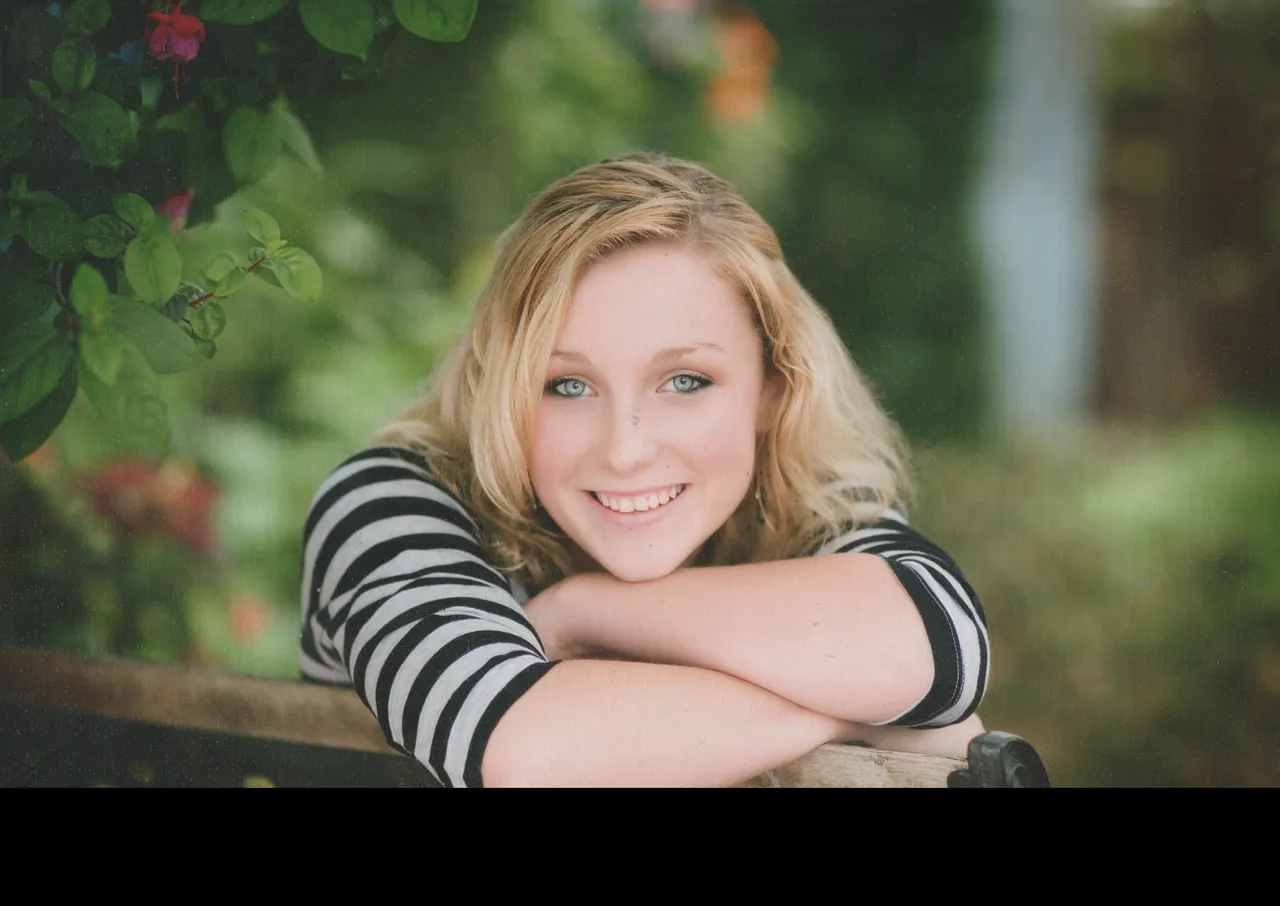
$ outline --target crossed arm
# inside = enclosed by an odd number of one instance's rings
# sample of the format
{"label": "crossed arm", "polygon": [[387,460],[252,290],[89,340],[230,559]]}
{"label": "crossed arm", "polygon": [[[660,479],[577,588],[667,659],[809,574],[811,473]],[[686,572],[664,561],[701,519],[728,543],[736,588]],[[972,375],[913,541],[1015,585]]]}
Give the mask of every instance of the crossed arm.
{"label": "crossed arm", "polygon": [[885,559],[866,553],[838,553],[827,556],[727,567],[686,569],[654,582],[625,583],[604,574],[583,574],[561,582],[526,604],[525,610],[552,659],[564,659],[508,710],[490,738],[482,769],[486,785],[641,784],[727,785],[789,762],[828,741],[848,740],[963,756],[966,740],[982,730],[975,716],[943,731],[869,726],[904,714],[925,697],[934,681],[934,658],[921,614]]}

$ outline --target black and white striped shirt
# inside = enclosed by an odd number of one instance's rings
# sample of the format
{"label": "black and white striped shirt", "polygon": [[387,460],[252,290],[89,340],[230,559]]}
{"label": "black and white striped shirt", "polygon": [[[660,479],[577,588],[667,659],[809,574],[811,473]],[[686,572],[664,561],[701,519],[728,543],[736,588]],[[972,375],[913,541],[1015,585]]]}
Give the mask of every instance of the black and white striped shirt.
{"label": "black and white striped shirt", "polygon": [[[305,679],[353,687],[378,719],[389,742],[421,763],[441,786],[481,786],[480,765],[488,738],[503,713],[552,666],[520,605],[528,598],[524,588],[499,571],[477,538],[477,527],[461,503],[433,479],[424,459],[402,447],[374,447],[351,457],[331,474],[314,497],[304,530],[300,664]],[[933,650],[936,679],[922,701],[887,723],[913,727],[936,727],[958,722],[973,713],[984,695],[988,674],[988,639],[981,604],[952,560],[889,510],[878,523],[849,531],[814,553],[863,552],[884,556],[919,609]]]}

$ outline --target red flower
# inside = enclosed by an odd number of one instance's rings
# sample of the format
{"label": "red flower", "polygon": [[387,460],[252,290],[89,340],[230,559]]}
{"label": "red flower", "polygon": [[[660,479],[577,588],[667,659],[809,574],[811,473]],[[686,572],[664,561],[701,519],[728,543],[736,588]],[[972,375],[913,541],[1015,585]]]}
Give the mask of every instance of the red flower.
{"label": "red flower", "polygon": [[240,594],[232,601],[228,611],[228,624],[232,636],[241,643],[252,643],[272,624],[274,615],[270,605],[265,601],[253,595]]}
{"label": "red flower", "polygon": [[199,19],[181,12],[182,3],[178,3],[171,14],[152,12],[147,15],[146,32],[150,53],[155,59],[163,61],[174,60],[174,75],[173,80],[176,97],[178,92],[179,66],[193,60],[199,52],[199,45],[205,41],[205,27]]}
{"label": "red flower", "polygon": [[150,53],[155,59],[165,61],[172,59],[180,63],[189,62],[197,56],[200,45],[206,38],[204,24],[196,17],[181,13],[181,3],[169,14],[154,12],[148,14],[146,29]]}
{"label": "red flower", "polygon": [[114,527],[121,536],[128,538],[154,532],[169,536],[199,553],[209,554],[214,549],[213,512],[218,496],[218,489],[199,475],[193,467],[180,463],[171,463],[159,468],[152,464],[126,459],[110,463],[84,476],[83,481],[94,510]]}
{"label": "red flower", "polygon": [[172,232],[178,232],[185,227],[187,216],[194,193],[194,189],[189,189],[186,193],[173,196],[153,208],[156,213],[169,218]]}

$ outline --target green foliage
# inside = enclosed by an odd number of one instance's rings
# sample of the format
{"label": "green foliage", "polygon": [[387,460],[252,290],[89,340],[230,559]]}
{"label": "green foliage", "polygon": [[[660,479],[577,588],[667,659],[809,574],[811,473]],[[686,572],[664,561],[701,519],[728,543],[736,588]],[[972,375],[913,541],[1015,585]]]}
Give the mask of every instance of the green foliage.
{"label": "green foliage", "polygon": [[118,258],[124,253],[130,229],[128,224],[119,217],[109,214],[98,214],[85,221],[81,228],[81,239],[85,250],[91,255],[102,258]]}
{"label": "green foliage", "polygon": [[105,280],[97,269],[89,265],[81,265],[77,269],[71,283],[69,296],[72,306],[85,322],[91,331],[99,330],[106,314],[110,292]]}
{"label": "green foliage", "polygon": [[241,218],[247,233],[260,244],[267,246],[280,241],[281,237],[280,229],[274,218],[262,211],[250,208],[243,213]]}
{"label": "green foliage", "polygon": [[[382,50],[401,29],[384,0],[206,0],[182,12],[208,23],[203,38],[171,60],[152,59],[146,30],[172,28],[172,8],[94,0],[50,4],[40,0],[19,0],[0,9],[0,160],[10,183],[0,194],[0,328],[0,436],[11,459],[27,455],[59,425],[80,387],[123,445],[155,456],[165,453],[171,432],[156,376],[196,368],[211,357],[228,320],[222,302],[247,286],[255,273],[297,299],[315,301],[324,285],[314,257],[284,239],[273,219],[261,211],[250,216],[249,232],[258,252],[244,261],[245,241],[229,238],[202,261],[188,261],[188,245],[174,241],[180,218],[196,223],[239,187],[258,183],[283,159],[297,160],[316,174],[322,165],[307,128],[288,103],[288,92],[321,93],[353,74],[333,52],[366,59],[377,32]],[[425,6],[410,13],[417,32],[433,40],[457,41],[475,16],[475,4],[445,3],[436,19]],[[200,272],[204,285],[183,282],[183,273]]]}
{"label": "green foliage", "polygon": [[31,146],[35,132],[32,116],[33,108],[30,102],[24,98],[0,98],[0,167],[6,166],[11,162],[21,157]]}
{"label": "green foliage", "polygon": [[269,113],[260,113],[249,108],[236,109],[228,119],[225,132],[226,159],[231,171],[240,183],[249,183],[260,181],[270,171],[277,161],[282,149],[283,139],[280,119]]}
{"label": "green foliage", "polygon": [[371,0],[298,0],[298,6],[302,21],[307,30],[320,44],[333,51],[366,59],[374,34],[374,15]]}
{"label": "green foliage", "polygon": [[150,229],[155,221],[155,213],[152,207],[146,200],[135,194],[118,195],[111,204],[118,218],[136,233],[140,233]]}
{"label": "green foliage", "polygon": [[0,422],[0,447],[12,461],[20,460],[37,450],[50,436],[58,425],[62,423],[77,393],[77,371],[73,366],[64,370],[56,386],[33,407],[18,417]]}
{"label": "green foliage", "polygon": [[[170,429],[167,411],[153,367],[138,349],[125,344],[114,382],[107,384],[87,367],[79,369],[79,377],[86,396],[114,438],[145,455],[159,458],[169,451]],[[155,315],[143,306],[137,306],[140,310]],[[201,360],[193,354],[194,364],[199,364]]]}
{"label": "green foliage", "polygon": [[90,35],[105,27],[111,17],[111,12],[108,0],[74,0],[67,12],[66,21],[67,27],[73,34],[82,35]]}
{"label": "green foliage", "polygon": [[20,197],[20,203],[26,209],[21,231],[23,238],[31,248],[44,257],[56,260],[76,258],[82,250],[79,219],[72,208],[60,198],[52,193],[40,191]]}
{"label": "green foliage", "polygon": [[60,43],[53,53],[52,70],[54,82],[66,93],[74,94],[84,90],[92,83],[97,67],[97,57],[93,46],[82,39],[67,39]]}
{"label": "green foliage", "polygon": [[470,30],[477,10],[477,0],[394,0],[394,11],[399,22],[410,32],[430,40],[452,42],[464,40]]}
{"label": "green foliage", "polygon": [[1222,412],[1198,424],[1156,434],[1097,429],[1040,443],[1005,444],[988,450],[941,448],[920,459],[921,491],[913,520],[962,564],[986,609],[992,640],[991,686],[982,712],[986,725],[1015,732],[1031,740],[1044,757],[1052,779],[1063,786],[1273,786],[1280,781],[1280,719],[1280,547],[1273,542],[1280,513],[1280,425]]}
{"label": "green foliage", "polygon": [[170,374],[197,367],[202,360],[192,347],[189,339],[179,326],[160,312],[138,301],[123,296],[111,300],[111,323],[125,335],[143,356],[152,370],[159,374]]}
{"label": "green foliage", "polygon": [[0,344],[0,423],[24,414],[55,387],[70,361],[70,349],[51,325],[43,321],[35,320],[26,322],[8,333]]}
{"label": "green foliage", "polygon": [[205,0],[200,9],[201,16],[205,21],[238,25],[251,25],[277,13],[287,4],[289,0]]}
{"label": "green foliage", "polygon": [[97,92],[90,92],[77,99],[65,111],[62,121],[67,132],[80,144],[87,159],[92,164],[115,168],[120,166],[125,157],[133,153],[137,137],[137,124],[135,116],[123,108],[115,99]]}
{"label": "green foliage", "polygon": [[270,256],[269,265],[282,287],[291,295],[304,302],[314,302],[319,298],[322,287],[322,277],[318,264],[307,252],[295,247],[285,247],[277,250]]}
{"label": "green foliage", "polygon": [[224,331],[226,324],[226,317],[225,310],[216,302],[210,301],[189,313],[189,321],[197,339],[208,341],[216,339]]}
{"label": "green foliage", "polygon": [[172,240],[162,234],[152,234],[138,237],[129,244],[124,255],[125,274],[132,288],[139,298],[156,306],[163,306],[177,290],[181,279],[182,261]]}

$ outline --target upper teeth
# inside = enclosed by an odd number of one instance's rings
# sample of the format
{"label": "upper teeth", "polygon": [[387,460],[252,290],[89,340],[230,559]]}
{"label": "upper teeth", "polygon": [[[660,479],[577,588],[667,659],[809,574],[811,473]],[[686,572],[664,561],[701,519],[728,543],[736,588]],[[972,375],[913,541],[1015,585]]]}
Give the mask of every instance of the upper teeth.
{"label": "upper teeth", "polygon": [[603,505],[616,512],[625,513],[654,509],[667,503],[679,495],[686,485],[676,485],[647,495],[627,496],[615,496],[599,493],[594,495]]}

